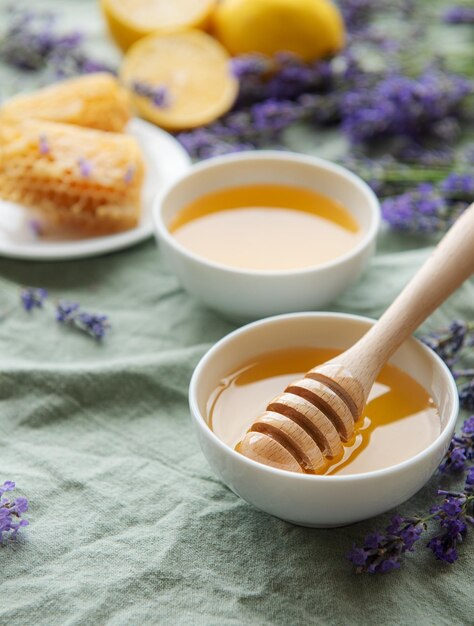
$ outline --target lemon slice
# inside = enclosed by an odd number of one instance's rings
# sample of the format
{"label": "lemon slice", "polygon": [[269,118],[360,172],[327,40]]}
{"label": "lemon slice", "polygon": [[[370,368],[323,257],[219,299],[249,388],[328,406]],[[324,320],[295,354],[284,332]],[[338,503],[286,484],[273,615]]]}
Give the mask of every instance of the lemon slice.
{"label": "lemon slice", "polygon": [[[232,107],[238,92],[238,82],[231,74],[228,54],[218,42],[208,35],[200,31],[189,31],[162,35],[153,34],[135,43],[126,54],[121,70],[121,80],[131,91],[133,103],[138,113],[146,119],[164,128],[172,130],[180,130],[192,128],[210,123],[226,112]],[[154,104],[151,98],[137,94],[137,85],[150,89],[161,90],[166,94],[162,105]]]}
{"label": "lemon slice", "polygon": [[209,17],[216,4],[217,0],[101,0],[101,6],[110,32],[117,45],[124,51],[137,40],[153,32],[166,32],[189,28],[203,28],[207,26]]}

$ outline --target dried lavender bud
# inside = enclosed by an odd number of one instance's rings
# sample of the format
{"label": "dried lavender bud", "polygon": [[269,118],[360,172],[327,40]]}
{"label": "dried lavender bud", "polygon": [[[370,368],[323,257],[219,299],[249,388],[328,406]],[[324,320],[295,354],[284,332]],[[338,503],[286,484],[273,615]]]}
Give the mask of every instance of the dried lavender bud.
{"label": "dried lavender bud", "polygon": [[128,166],[124,175],[124,182],[128,184],[132,182],[135,175],[135,167],[133,166]]}
{"label": "dried lavender bud", "polygon": [[50,147],[46,136],[42,134],[39,138],[39,148],[40,154],[45,155],[49,154],[50,150]]}
{"label": "dried lavender bud", "polygon": [[459,5],[457,6],[453,6],[448,9],[444,12],[442,16],[442,20],[446,23],[451,24],[474,24],[474,7],[464,6]]}
{"label": "dried lavender bud", "polygon": [[30,523],[21,517],[28,509],[28,502],[26,498],[20,497],[13,499],[7,497],[3,497],[5,493],[15,490],[15,483],[11,481],[6,481],[0,487],[0,546],[4,544],[7,538],[12,539],[16,537],[21,528],[26,526]]}
{"label": "dried lavender bud", "polygon": [[81,156],[78,160],[78,164],[81,176],[84,178],[90,178],[91,175],[93,170],[92,165],[89,161],[82,157]]}
{"label": "dried lavender bud", "polygon": [[131,84],[131,90],[136,94],[141,97],[147,98],[156,108],[167,108],[170,104],[170,97],[167,88],[163,86],[156,87],[147,83],[140,81],[133,81]]}
{"label": "dried lavender bud", "polygon": [[440,472],[451,472],[458,473],[466,470],[470,462],[474,461],[474,415],[464,421],[460,434],[455,434],[451,442],[448,450],[439,468]]}
{"label": "dried lavender bud", "polygon": [[422,518],[404,518],[398,515],[393,517],[390,524],[386,527],[385,532],[376,532],[366,536],[362,547],[358,547],[354,544],[347,557],[356,567],[356,573],[386,573],[400,568],[400,557],[408,551],[413,551],[416,543],[426,528],[426,524]]}
{"label": "dried lavender bud", "polygon": [[31,235],[34,239],[38,239],[42,235],[43,231],[43,226],[42,224],[39,220],[33,219],[27,221],[27,227]]}
{"label": "dried lavender bud", "polygon": [[474,343],[474,323],[468,323],[456,320],[451,323],[449,328],[440,332],[436,332],[420,338],[421,340],[438,354],[443,359],[450,369],[458,383],[458,388],[461,407],[466,410],[474,411],[474,369],[460,369],[455,366],[463,355],[463,351],[467,348],[471,348]]}
{"label": "dried lavender bud", "polygon": [[60,301],[56,308],[56,320],[60,323],[74,327],[81,331],[86,333],[93,338],[99,341],[104,337],[111,327],[109,322],[107,316],[98,314],[91,314],[80,309],[79,303]]}
{"label": "dried lavender bud", "polygon": [[48,296],[47,290],[40,288],[25,287],[21,290],[20,295],[22,305],[25,311],[30,312],[35,308],[42,308],[45,300]]}
{"label": "dried lavender bud", "polygon": [[433,553],[436,559],[452,564],[458,559],[457,545],[462,542],[467,532],[467,519],[472,509],[474,497],[469,495],[464,492],[458,493],[452,493],[439,490],[438,495],[444,496],[442,503],[433,507],[431,511],[434,520],[438,521],[438,527],[440,532],[428,542],[427,546]]}
{"label": "dried lavender bud", "polygon": [[441,357],[450,368],[459,360],[460,353],[464,346],[470,342],[474,329],[472,325],[460,320],[454,320],[447,329],[440,331],[421,337],[421,340]]}

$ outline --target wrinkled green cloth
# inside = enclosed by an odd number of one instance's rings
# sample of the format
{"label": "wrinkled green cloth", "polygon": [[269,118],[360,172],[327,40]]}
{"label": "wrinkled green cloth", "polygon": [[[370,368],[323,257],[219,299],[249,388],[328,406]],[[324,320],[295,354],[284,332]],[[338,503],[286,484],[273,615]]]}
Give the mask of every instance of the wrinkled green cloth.
{"label": "wrinkled green cloth", "polygon": [[[201,453],[191,427],[187,403],[187,385],[197,361],[213,343],[235,327],[199,305],[179,288],[176,280],[166,269],[154,241],[98,259],[53,263],[34,263],[0,259],[0,275],[13,283],[48,287],[52,300],[60,297],[78,301],[88,310],[108,313],[114,329],[101,346],[74,330],[57,325],[50,309],[26,314],[18,305],[18,293],[0,288],[0,480],[16,480],[19,494],[30,498],[29,525],[22,533],[22,538],[0,550],[0,626],[121,625],[156,624],[222,626],[231,625],[288,626],[308,624],[376,626],[414,624],[462,626],[473,624],[474,566],[472,536],[460,549],[460,559],[453,567],[438,563],[423,546],[408,556],[402,570],[386,576],[356,576],[344,556],[354,541],[360,541],[368,531],[385,524],[391,513],[349,527],[327,530],[300,528],[263,514],[239,499],[216,479]],[[329,308],[378,317],[430,252],[420,240],[381,233],[378,254],[361,280]],[[430,320],[428,327],[439,327],[456,317],[472,319],[474,281],[467,282]],[[428,510],[437,482],[433,481],[397,510],[405,515]],[[96,32],[97,23],[91,2],[80,2],[73,7],[84,24]],[[318,145],[310,150],[321,155]]]}

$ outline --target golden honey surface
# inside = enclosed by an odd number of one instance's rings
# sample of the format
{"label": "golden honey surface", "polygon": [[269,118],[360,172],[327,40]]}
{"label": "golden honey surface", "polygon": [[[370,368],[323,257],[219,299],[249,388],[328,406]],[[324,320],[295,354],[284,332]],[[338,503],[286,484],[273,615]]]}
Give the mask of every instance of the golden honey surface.
{"label": "golden honey surface", "polygon": [[[325,473],[342,475],[368,472],[397,464],[416,455],[432,443],[440,433],[440,419],[433,401],[425,389],[406,373],[391,365],[386,365],[379,375],[370,395],[363,417],[356,423],[354,436],[344,447],[343,456],[328,463]],[[270,400],[280,393],[292,382],[303,376],[310,369],[336,356],[340,351],[321,348],[296,348],[289,350],[276,351],[258,357],[223,379],[208,400],[208,424],[217,436],[231,447],[235,448],[258,416],[262,414]]]}
{"label": "golden honey surface", "polygon": [[189,251],[212,262],[229,267],[265,271],[293,270],[320,265],[347,253],[357,244],[361,236],[360,228],[348,210],[336,201],[306,188],[273,184],[259,184],[236,187],[230,187],[201,196],[182,209],[170,225],[170,231],[179,243]]}

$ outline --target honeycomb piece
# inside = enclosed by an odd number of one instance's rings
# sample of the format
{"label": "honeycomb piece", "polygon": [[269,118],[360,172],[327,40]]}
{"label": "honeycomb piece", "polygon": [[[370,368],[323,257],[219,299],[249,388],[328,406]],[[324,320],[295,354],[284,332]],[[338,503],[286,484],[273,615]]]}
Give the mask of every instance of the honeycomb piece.
{"label": "honeycomb piece", "polygon": [[70,230],[85,235],[96,235],[124,230],[135,227],[140,217],[141,209],[140,196],[144,173],[144,166],[137,141],[129,135],[82,128],[76,126],[30,119],[12,123],[0,122],[0,198],[24,205],[35,211],[45,224],[53,229]]}
{"label": "honeycomb piece", "polygon": [[111,74],[105,73],[95,73],[60,82],[29,94],[19,95],[8,100],[0,110],[0,118],[9,121],[21,119],[36,118],[98,129],[106,131],[122,132],[130,117],[129,102],[128,94]]}

